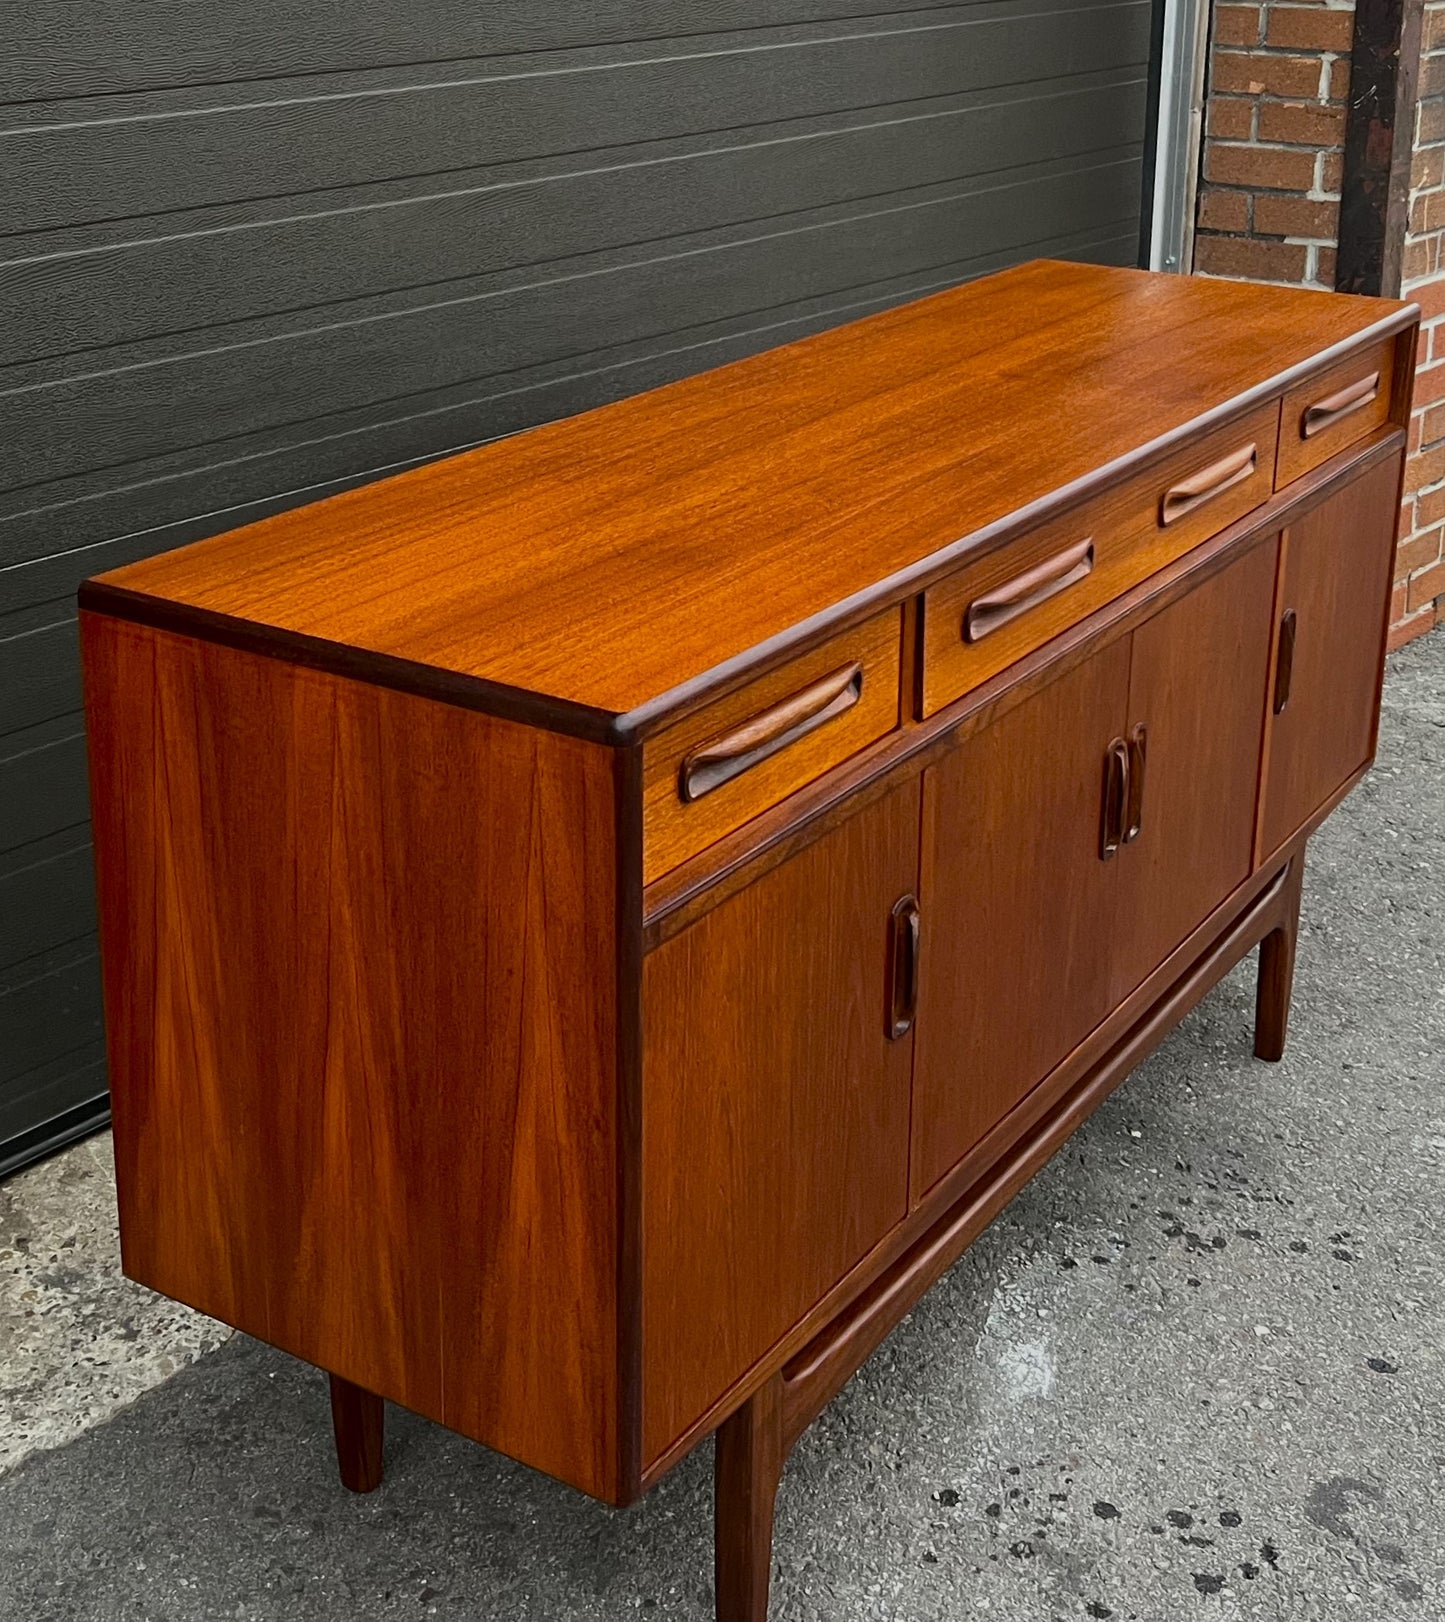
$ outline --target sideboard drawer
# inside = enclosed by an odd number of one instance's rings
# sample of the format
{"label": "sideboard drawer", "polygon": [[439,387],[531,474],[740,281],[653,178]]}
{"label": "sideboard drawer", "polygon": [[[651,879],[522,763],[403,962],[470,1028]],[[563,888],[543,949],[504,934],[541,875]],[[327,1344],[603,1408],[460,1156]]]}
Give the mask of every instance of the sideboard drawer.
{"label": "sideboard drawer", "polygon": [[1153,468],[1085,502],[943,580],[925,593],[922,715],[931,715],[1256,507],[1271,495],[1276,456],[1279,406],[1276,400],[1197,440]]}
{"label": "sideboard drawer", "polygon": [[1327,370],[1289,393],[1284,397],[1275,480],[1279,489],[1386,422],[1390,414],[1395,346],[1391,341],[1373,347]]}
{"label": "sideboard drawer", "polygon": [[644,882],[653,880],[898,726],[902,609],[893,608],[697,711],[657,735],[644,745]]}

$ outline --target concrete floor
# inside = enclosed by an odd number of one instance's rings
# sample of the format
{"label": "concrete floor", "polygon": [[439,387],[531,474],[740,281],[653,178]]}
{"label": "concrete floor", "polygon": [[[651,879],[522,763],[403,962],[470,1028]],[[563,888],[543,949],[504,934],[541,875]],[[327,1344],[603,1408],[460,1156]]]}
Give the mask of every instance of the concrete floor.
{"label": "concrete floor", "polygon": [[61,1445],[105,1419],[231,1336],[226,1326],[130,1282],[121,1275],[110,1136],[102,1133],[0,1184],[0,1477],[33,1452]]}
{"label": "concrete floor", "polygon": [[[1435,634],[1392,659],[1379,766],[1313,845],[1289,1055],[1272,1068],[1250,1058],[1251,963],[1230,977],[1022,1194],[830,1408],[794,1453],[780,1493],[774,1619],[868,1619],[1309,1619],[1435,1622],[1445,1611],[1445,634]],[[15,1273],[15,1235],[56,1342],[0,1298],[0,1378],[8,1422],[41,1448],[0,1478],[0,1616],[4,1622],[451,1618],[576,1622],[651,1612],[685,1620],[710,1617],[710,1447],[702,1448],[635,1509],[616,1514],[412,1416],[389,1409],[388,1480],[375,1496],[352,1499],[334,1482],[323,1378],[241,1335],[207,1351],[221,1330],[157,1304],[157,1320],[113,1278],[113,1236],[95,1237],[66,1205],[64,1172],[45,1167],[1,1189],[0,1273]],[[102,1419],[111,1400],[195,1358],[138,1399],[74,1437],[51,1383],[70,1380],[76,1425]],[[111,1314],[132,1322],[129,1339],[96,1332]],[[72,1372],[113,1358],[112,1380]],[[31,1262],[62,1251],[69,1271]]]}

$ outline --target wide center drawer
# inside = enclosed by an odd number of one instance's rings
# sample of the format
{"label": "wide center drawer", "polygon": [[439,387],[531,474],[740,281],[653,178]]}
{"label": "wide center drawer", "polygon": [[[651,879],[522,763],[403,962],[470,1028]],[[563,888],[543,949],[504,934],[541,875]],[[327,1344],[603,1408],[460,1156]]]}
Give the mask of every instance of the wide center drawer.
{"label": "wide center drawer", "polygon": [[1090,499],[938,583],[925,593],[921,714],[929,716],[1256,507],[1272,494],[1280,408],[1274,401],[1190,443],[1144,473]]}
{"label": "wide center drawer", "polygon": [[643,757],[643,803],[644,883],[652,881],[898,726],[902,611],[897,606],[837,636],[800,657],[687,716],[645,743]]}

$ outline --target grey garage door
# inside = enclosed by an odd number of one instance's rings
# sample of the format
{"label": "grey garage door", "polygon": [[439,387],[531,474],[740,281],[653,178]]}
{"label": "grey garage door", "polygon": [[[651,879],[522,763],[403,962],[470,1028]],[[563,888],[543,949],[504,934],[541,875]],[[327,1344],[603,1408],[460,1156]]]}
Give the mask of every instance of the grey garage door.
{"label": "grey garage door", "polygon": [[421,460],[664,382],[1009,263],[1043,254],[1128,264],[1138,258],[1152,30],[1150,0],[1014,0],[907,6],[888,0],[368,0],[313,7],[284,0],[9,0],[0,10],[0,1170],[100,1120],[105,1096],[74,616],[74,588],[89,573],[206,535]]}

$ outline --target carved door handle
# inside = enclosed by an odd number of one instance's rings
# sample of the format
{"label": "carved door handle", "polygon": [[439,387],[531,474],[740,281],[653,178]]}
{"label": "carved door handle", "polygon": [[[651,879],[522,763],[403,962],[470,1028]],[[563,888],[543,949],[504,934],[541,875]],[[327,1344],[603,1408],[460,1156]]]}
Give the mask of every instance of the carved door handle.
{"label": "carved door handle", "polygon": [[1109,745],[1105,753],[1100,843],[1100,858],[1107,861],[1116,854],[1124,838],[1124,822],[1130,795],[1130,758],[1128,746],[1122,738],[1115,738]]}
{"label": "carved door handle", "polygon": [[1139,837],[1142,830],[1142,817],[1147,757],[1147,732],[1144,723],[1138,723],[1131,731],[1128,744],[1127,807],[1121,843],[1129,844]]}
{"label": "carved door handle", "polygon": [[919,906],[915,896],[907,894],[896,902],[891,911],[887,978],[888,1000],[885,1029],[889,1040],[898,1040],[911,1029],[916,1013],[921,929]]}
{"label": "carved door handle", "polygon": [[1289,701],[1292,687],[1292,675],[1297,633],[1297,616],[1295,610],[1289,609],[1282,617],[1279,625],[1274,694],[1273,699],[1273,714],[1278,715],[1284,711]]}

